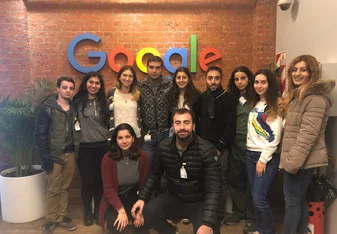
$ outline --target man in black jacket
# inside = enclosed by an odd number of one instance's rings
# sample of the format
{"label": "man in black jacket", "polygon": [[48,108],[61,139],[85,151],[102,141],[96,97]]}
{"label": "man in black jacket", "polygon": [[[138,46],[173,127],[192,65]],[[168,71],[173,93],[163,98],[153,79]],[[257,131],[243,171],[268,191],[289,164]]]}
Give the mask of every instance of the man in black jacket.
{"label": "man in black jacket", "polygon": [[[216,148],[211,144],[194,133],[194,118],[191,112],[186,109],[178,109],[173,114],[173,122],[174,136],[164,140],[160,143],[152,162],[149,172],[139,195],[140,199],[135,203],[131,212],[135,216],[136,212],[143,213],[145,222],[145,229],[153,228],[159,233],[171,234],[176,234],[176,228],[167,222],[166,219],[175,219],[188,218],[193,225],[194,233],[203,234],[220,233],[220,222],[218,218],[218,210],[221,191],[221,173],[220,162],[216,153]],[[150,198],[156,184],[165,171],[168,182],[168,190],[145,204]]]}
{"label": "man in black jacket", "polygon": [[79,147],[80,133],[76,126],[75,110],[70,101],[74,93],[75,83],[73,79],[68,77],[62,77],[57,80],[57,89],[58,93],[57,97],[53,97],[44,103],[39,110],[36,121],[35,129],[35,133],[37,153],[41,161],[42,168],[46,173],[47,184],[46,203],[46,215],[45,213],[46,222],[43,226],[42,234],[51,234],[54,230],[56,226],[60,226],[69,231],[77,230],[76,226],[68,216],[68,192],[73,176],[75,168],[76,153]]}
{"label": "man in black jacket", "polygon": [[210,66],[206,72],[205,77],[207,86],[207,90],[202,94],[199,100],[199,105],[200,109],[199,111],[200,123],[197,132],[198,135],[212,143],[217,149],[217,155],[220,159],[222,171],[222,195],[220,205],[220,218],[223,218],[225,211],[225,205],[227,186],[227,160],[229,152],[229,147],[235,137],[236,131],[236,113],[237,99],[224,90],[221,84],[222,80],[222,71],[220,67],[214,66]]}

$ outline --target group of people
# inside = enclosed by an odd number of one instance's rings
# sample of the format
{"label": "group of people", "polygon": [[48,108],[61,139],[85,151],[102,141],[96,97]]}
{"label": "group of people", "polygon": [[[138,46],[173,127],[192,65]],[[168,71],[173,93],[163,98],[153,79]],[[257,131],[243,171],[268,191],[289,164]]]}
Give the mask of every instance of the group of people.
{"label": "group of people", "polygon": [[[178,233],[178,229],[166,220],[188,219],[192,224],[194,233],[203,234],[220,233],[221,222],[229,225],[246,221],[243,233],[275,234],[276,230],[272,212],[268,203],[268,192],[278,170],[282,169],[284,181],[285,213],[283,234],[307,233],[308,214],[305,193],[315,169],[329,164],[325,147],[324,133],[328,118],[331,101],[325,96],[336,86],[333,81],[320,79],[319,64],[313,56],[303,55],[294,59],[288,69],[288,90],[283,100],[280,95],[279,84],[274,74],[268,69],[260,70],[254,74],[245,66],[238,67],[232,72],[227,89],[222,86],[223,75],[220,67],[212,66],[205,72],[206,91],[202,93],[194,86],[189,69],[182,66],[176,70],[172,79],[162,76],[163,60],[157,56],[150,56],[147,62],[148,76],[138,81],[133,66],[123,66],[117,74],[117,87],[113,88],[106,94],[102,75],[97,72],[90,72],[84,76],[77,93],[72,99],[76,84],[70,77],[60,77],[57,82],[58,95],[49,100],[40,108],[36,122],[36,133],[37,151],[47,178],[46,213],[43,234],[52,233],[57,225],[71,231],[77,228],[67,213],[68,193],[76,162],[79,169],[82,182],[81,193],[84,209],[84,226],[98,224],[111,233],[123,232],[130,225],[135,233],[148,233],[149,228],[161,233]],[[233,215],[224,215],[227,190],[233,199]]]}

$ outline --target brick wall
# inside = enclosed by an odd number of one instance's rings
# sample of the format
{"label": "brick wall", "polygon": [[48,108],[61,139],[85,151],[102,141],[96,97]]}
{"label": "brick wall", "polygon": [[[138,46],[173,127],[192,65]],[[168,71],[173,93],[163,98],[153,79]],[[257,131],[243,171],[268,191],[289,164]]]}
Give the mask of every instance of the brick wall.
{"label": "brick wall", "polygon": [[[78,85],[83,75],[72,68],[67,59],[67,45],[76,36],[85,32],[94,33],[102,39],[99,45],[89,41],[83,42],[76,47],[76,58],[81,65],[92,66],[98,62],[94,59],[88,59],[86,53],[90,51],[104,51],[108,53],[116,47],[124,47],[130,50],[135,56],[142,47],[155,47],[163,56],[169,48],[190,48],[190,35],[194,33],[197,37],[197,53],[208,47],[218,48],[223,58],[210,64],[219,64],[224,70],[224,86],[231,72],[238,65],[246,65],[254,71],[267,65],[274,60],[276,23],[276,0],[155,0],[141,1],[131,0],[125,1],[99,0],[0,0],[0,75],[1,79],[0,92],[7,94],[18,95],[23,86],[31,80],[39,78],[46,78],[54,81],[63,74],[73,77]],[[107,62],[102,70],[108,88],[116,85],[116,73],[112,71]],[[203,91],[205,87],[202,70],[197,65],[197,71],[193,76],[194,82]],[[124,64],[126,59],[122,56],[116,56],[116,64]],[[173,56],[171,64],[180,64],[179,56]],[[137,69],[138,78],[142,78],[146,75]],[[74,187],[79,187],[78,175]]]}

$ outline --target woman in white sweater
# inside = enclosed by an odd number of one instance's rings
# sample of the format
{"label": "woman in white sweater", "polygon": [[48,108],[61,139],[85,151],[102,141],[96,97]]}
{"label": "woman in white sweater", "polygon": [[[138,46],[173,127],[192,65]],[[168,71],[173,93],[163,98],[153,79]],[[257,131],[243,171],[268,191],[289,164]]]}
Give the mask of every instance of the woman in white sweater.
{"label": "woman in white sweater", "polygon": [[125,65],[118,71],[117,78],[118,82],[117,87],[110,89],[108,93],[109,107],[110,118],[109,122],[110,126],[109,132],[110,130],[111,134],[115,127],[122,123],[127,123],[132,126],[135,131],[138,140],[141,136],[141,129],[140,108],[138,104],[140,93],[138,88],[138,84],[135,71],[130,65]]}
{"label": "woman in white sweater", "polygon": [[270,70],[264,69],[257,72],[254,77],[254,87],[256,94],[254,99],[248,102],[251,109],[248,119],[247,146],[247,170],[255,209],[256,221],[256,228],[259,234],[275,234],[276,230],[272,212],[268,203],[267,195],[271,184],[277,172],[280,159],[277,153],[277,149],[280,142],[282,131],[282,118],[278,111],[277,103],[279,91],[278,84],[275,76]]}

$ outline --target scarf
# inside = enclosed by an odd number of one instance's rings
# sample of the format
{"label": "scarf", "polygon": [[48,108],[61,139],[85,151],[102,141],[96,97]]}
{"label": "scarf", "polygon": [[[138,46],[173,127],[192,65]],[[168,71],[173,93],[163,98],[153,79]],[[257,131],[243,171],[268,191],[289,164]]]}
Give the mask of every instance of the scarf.
{"label": "scarf", "polygon": [[215,100],[217,96],[224,92],[224,90],[220,84],[220,87],[213,91],[210,90],[206,91],[206,96],[208,100],[208,113],[210,118],[213,119],[215,118],[214,110]]}

